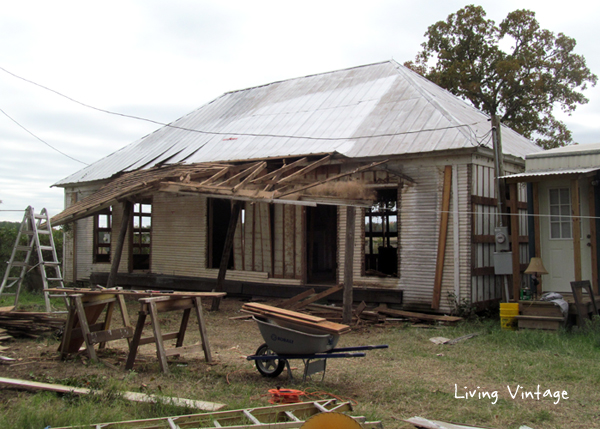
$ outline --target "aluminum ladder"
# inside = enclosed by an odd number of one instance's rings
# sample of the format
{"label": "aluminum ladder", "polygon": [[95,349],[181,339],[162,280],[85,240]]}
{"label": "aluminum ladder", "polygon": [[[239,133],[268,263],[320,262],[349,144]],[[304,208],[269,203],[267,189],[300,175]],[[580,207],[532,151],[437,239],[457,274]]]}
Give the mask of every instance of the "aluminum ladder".
{"label": "aluminum ladder", "polygon": [[[67,299],[66,294],[60,294],[50,295],[48,288],[64,288],[64,283],[53,238],[50,220],[45,207],[38,215],[30,205],[26,210],[15,241],[0,288],[0,296],[15,295],[14,306],[18,307],[18,301],[23,281],[27,273],[37,267],[39,268],[42,281],[46,312],[51,313],[66,313],[66,311],[57,311],[52,309],[50,297],[62,297],[67,309]],[[31,254],[36,250],[38,262],[34,267],[30,265]],[[5,289],[14,288],[14,293],[5,293]],[[47,238],[40,239],[40,235]]]}

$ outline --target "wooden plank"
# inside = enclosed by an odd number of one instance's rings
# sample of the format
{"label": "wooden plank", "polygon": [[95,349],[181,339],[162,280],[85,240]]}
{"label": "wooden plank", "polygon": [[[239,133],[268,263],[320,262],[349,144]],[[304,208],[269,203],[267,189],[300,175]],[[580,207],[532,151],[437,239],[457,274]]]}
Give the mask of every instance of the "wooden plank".
{"label": "wooden plank", "polygon": [[[215,411],[225,407],[225,404],[214,403],[174,397],[165,397],[134,392],[121,392],[121,396],[128,400],[138,402],[171,404],[179,406],[192,408],[209,411]],[[103,392],[96,389],[81,388],[69,386],[37,382],[8,378],[0,377],[0,384],[11,387],[29,390],[39,390],[50,391],[60,393],[67,393],[84,395],[93,394],[102,394]]]}
{"label": "wooden plank", "polygon": [[[234,201],[231,212],[231,215],[225,240],[225,242],[220,264],[215,291],[222,292],[224,287],[225,277],[232,247],[236,227],[243,202],[239,201]],[[221,298],[214,298],[212,302],[212,311],[216,311],[219,309]]]}
{"label": "wooden plank", "polygon": [[592,289],[595,294],[599,295],[600,286],[598,282],[599,277],[598,274],[598,260],[597,237],[595,201],[595,186],[591,185],[591,179],[588,187],[589,191],[588,194],[589,218],[591,242],[591,257],[592,285]]}
{"label": "wooden plank", "polygon": [[311,288],[299,294],[280,303],[276,306],[282,308],[287,309],[291,308],[293,305],[307,297],[315,293],[315,289]]}
{"label": "wooden plank", "polygon": [[196,297],[194,300],[195,306],[194,306],[198,322],[201,339],[201,342],[205,357],[206,362],[212,362],[212,356],[209,344],[208,339],[205,322],[204,320],[203,311],[200,298]]}
{"label": "wooden plank", "polygon": [[326,319],[309,315],[302,313],[268,305],[264,304],[256,303],[247,303],[242,306],[242,309],[248,310],[263,311],[267,311],[273,313],[308,321],[313,323],[317,323],[321,322],[326,321]]}
{"label": "wooden plank", "polygon": [[442,209],[439,233],[435,276],[431,309],[439,309],[440,305],[441,294],[443,274],[443,269],[445,257],[445,251],[447,238],[449,214],[450,196],[452,177],[452,166],[446,165],[444,172],[444,177],[442,203]]}
{"label": "wooden plank", "polygon": [[356,208],[348,205],[346,216],[345,252],[344,265],[343,307],[343,323],[348,324],[352,322],[353,284],[354,253],[355,235],[356,213]]}
{"label": "wooden plank", "polygon": [[116,329],[99,331],[95,332],[90,332],[89,337],[90,343],[94,344],[103,343],[109,341],[127,338],[131,338],[134,333],[134,329],[131,327],[124,328],[120,328]]}
{"label": "wooden plank", "polygon": [[158,318],[158,314],[155,302],[150,302],[150,312],[151,322],[154,334],[155,342],[156,344],[157,356],[161,370],[166,374],[169,374],[169,370],[167,361],[165,351],[162,334]]}
{"label": "wooden plank", "polygon": [[430,314],[419,313],[406,311],[402,310],[391,309],[382,307],[377,307],[374,311],[387,315],[408,318],[413,318],[422,320],[433,321],[437,321],[451,323],[455,323],[464,320],[460,317],[452,316],[446,316]]}
{"label": "wooden plank", "polygon": [[582,281],[581,249],[581,236],[580,232],[581,230],[580,209],[579,186],[579,181],[576,179],[571,181],[571,191],[572,223],[572,230],[574,253],[574,277],[575,281]]}
{"label": "wooden plank", "polygon": [[320,166],[325,164],[329,162],[332,156],[328,155],[318,160],[299,170],[279,180],[279,184],[281,183],[288,182],[292,181],[297,178],[307,174]]}
{"label": "wooden plank", "polygon": [[107,283],[107,287],[110,288],[114,287],[116,283],[116,279],[121,261],[124,244],[129,226],[132,221],[133,205],[132,201],[126,200],[123,204],[124,209],[118,237],[113,253],[111,257],[112,258],[111,269]]}
{"label": "wooden plank", "polygon": [[[50,288],[46,291],[53,292],[63,292],[69,295],[76,294],[82,294],[86,296],[102,294],[106,294],[121,295],[138,298],[157,297],[171,297],[175,296],[184,298],[185,297],[191,297],[212,298],[223,297],[227,294],[224,292],[180,292],[176,291],[172,292],[162,292],[158,290],[154,291],[145,291],[113,289],[107,289],[95,290],[84,288]],[[16,314],[22,314],[20,312]]]}
{"label": "wooden plank", "polygon": [[309,304],[310,304],[326,297],[343,289],[345,287],[342,285],[336,285],[324,291],[294,305],[290,308],[297,310],[303,308]]}
{"label": "wooden plank", "polygon": [[510,199],[508,203],[510,206],[510,218],[511,232],[510,236],[512,256],[512,265],[513,271],[512,275],[513,287],[513,300],[517,301],[519,298],[521,286],[520,265],[520,251],[518,238],[519,234],[519,214],[517,205],[518,201],[518,183],[512,183],[509,185]]}

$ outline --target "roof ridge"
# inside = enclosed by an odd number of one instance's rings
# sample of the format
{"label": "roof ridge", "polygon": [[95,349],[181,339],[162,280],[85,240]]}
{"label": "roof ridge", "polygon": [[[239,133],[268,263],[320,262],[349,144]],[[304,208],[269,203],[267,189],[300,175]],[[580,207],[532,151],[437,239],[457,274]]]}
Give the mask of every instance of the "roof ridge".
{"label": "roof ridge", "polygon": [[235,90],[228,91],[223,93],[219,98],[229,94],[232,94],[252,90],[286,82],[319,76],[324,76],[324,75],[342,72],[350,70],[373,66],[387,63],[391,63],[393,65],[400,65],[393,59],[389,59],[391,60],[386,60],[362,65],[349,67],[333,70],[326,72],[316,73],[285,79],[283,79],[268,83]]}
{"label": "roof ridge", "polygon": [[[458,126],[457,130],[467,138],[471,140],[473,143],[478,144],[477,140],[473,138],[476,134],[469,124],[462,123],[453,115],[437,100],[431,94],[428,89],[424,89],[423,85],[418,85],[414,78],[417,76],[421,79],[447,93],[453,97],[468,105],[465,101],[441,87],[432,82],[423,76],[409,69],[409,68],[394,61],[396,64],[396,70],[404,76],[410,82],[414,89],[422,95],[426,101],[433,105],[438,111],[452,123]],[[487,116],[485,113],[473,107],[478,112],[483,115]],[[468,133],[464,128],[468,128]]]}

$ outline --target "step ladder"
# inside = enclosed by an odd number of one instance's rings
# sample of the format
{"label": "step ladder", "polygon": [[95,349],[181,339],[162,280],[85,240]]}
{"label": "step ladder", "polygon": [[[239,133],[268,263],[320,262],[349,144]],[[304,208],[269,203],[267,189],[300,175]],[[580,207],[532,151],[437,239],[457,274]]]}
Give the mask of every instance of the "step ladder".
{"label": "step ladder", "polygon": [[[67,309],[67,298],[65,293],[52,295],[48,292],[48,288],[64,288],[64,283],[53,238],[50,220],[45,207],[38,215],[30,205],[26,210],[15,241],[0,288],[0,297],[14,295],[14,306],[17,307],[23,281],[28,272],[38,267],[42,281],[46,312],[51,313],[66,313],[66,310],[60,311],[53,310],[50,301],[50,297],[62,297]],[[38,264],[33,265],[29,264],[33,251],[36,251]],[[5,289],[11,289],[15,291],[11,293],[5,293]]]}

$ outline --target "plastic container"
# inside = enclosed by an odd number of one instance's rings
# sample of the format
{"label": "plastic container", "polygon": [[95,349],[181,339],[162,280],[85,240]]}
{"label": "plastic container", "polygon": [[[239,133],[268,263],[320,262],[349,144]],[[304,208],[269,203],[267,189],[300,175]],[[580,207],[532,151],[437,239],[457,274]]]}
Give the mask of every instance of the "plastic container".
{"label": "plastic container", "polygon": [[517,321],[514,317],[519,315],[519,303],[500,303],[500,316],[501,328],[505,330],[517,330]]}

